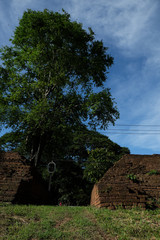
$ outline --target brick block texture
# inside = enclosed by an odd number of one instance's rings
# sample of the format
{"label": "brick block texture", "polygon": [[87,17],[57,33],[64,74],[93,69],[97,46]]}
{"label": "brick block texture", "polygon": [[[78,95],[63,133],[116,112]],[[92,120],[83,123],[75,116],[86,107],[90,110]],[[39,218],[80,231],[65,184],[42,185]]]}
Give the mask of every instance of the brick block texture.
{"label": "brick block texture", "polygon": [[47,187],[34,167],[32,167],[28,161],[23,157],[21,156],[16,152],[0,152],[0,202],[6,202],[30,204],[44,204],[48,202],[48,194]]}
{"label": "brick block texture", "polygon": [[[143,208],[149,208],[160,207],[160,155],[131,155],[129,154],[124,156],[110,168],[100,180],[97,184],[94,185],[91,195],[91,200],[90,205],[98,207],[106,207],[110,209],[114,209],[118,206],[121,206],[125,208],[130,208],[135,206],[139,206]],[[134,176],[135,179],[130,179],[132,178],[128,176]]]}

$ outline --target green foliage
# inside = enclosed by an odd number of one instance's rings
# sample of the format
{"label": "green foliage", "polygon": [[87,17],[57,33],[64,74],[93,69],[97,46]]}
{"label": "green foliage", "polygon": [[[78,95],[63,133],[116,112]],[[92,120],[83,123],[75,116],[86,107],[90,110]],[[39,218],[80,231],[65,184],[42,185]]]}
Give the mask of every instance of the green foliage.
{"label": "green foliage", "polygon": [[102,148],[98,148],[93,150],[89,153],[89,157],[85,165],[84,176],[89,180],[94,183],[98,181],[104,174],[106,171],[107,170],[112,166],[114,161],[114,156],[113,158],[112,154],[107,152],[107,149]]}
{"label": "green foliage", "polygon": [[152,209],[153,210],[157,208],[158,202],[155,198],[151,197],[148,197],[147,200],[146,205],[147,209]]}
{"label": "green foliage", "polygon": [[131,152],[126,148],[120,147],[119,145],[114,143],[105,136],[99,134],[99,136],[97,133],[96,140],[97,142],[93,145],[92,146],[88,152],[89,155],[87,160],[85,164],[84,175],[84,177],[88,180],[93,183],[97,182],[105,173],[109,168],[113,166],[113,164],[117,161],[125,154],[129,154]]}
{"label": "green foliage", "polygon": [[153,169],[151,170],[146,174],[151,175],[158,175],[159,173],[157,170]]}
{"label": "green foliage", "polygon": [[[109,89],[104,89],[104,84],[107,78],[107,72],[109,68],[113,63],[113,58],[107,52],[107,48],[103,45],[102,41],[97,41],[93,32],[89,27],[88,31],[83,29],[82,24],[70,21],[70,16],[64,10],[62,14],[48,10],[40,11],[33,11],[29,9],[22,16],[11,40],[11,46],[5,46],[1,48],[0,53],[2,64],[0,68],[0,122],[7,128],[11,128],[12,132],[1,138],[0,142],[3,149],[15,149],[28,156],[37,163],[45,157],[49,159],[53,153],[58,158],[57,154],[62,151],[61,158],[66,154],[66,150],[70,145],[74,132],[78,130],[82,131],[86,125],[95,129],[98,127],[106,129],[109,123],[113,124],[119,115]],[[63,151],[62,146],[66,148]],[[21,137],[15,137],[16,135]]]}
{"label": "green foliage", "polygon": [[128,173],[127,178],[133,181],[134,182],[138,182],[137,176],[133,174],[129,174]]}
{"label": "green foliage", "polygon": [[57,170],[55,174],[53,175],[51,193],[51,199],[53,199],[53,203],[56,204],[60,203],[60,202],[64,205],[69,205],[75,206],[88,205],[90,200],[90,195],[92,188],[92,184],[91,184],[83,178],[83,170],[79,164],[71,161],[69,162],[64,162],[66,161],[57,163]]}
{"label": "green foliage", "polygon": [[108,193],[112,191],[112,187],[110,186],[108,186],[105,191],[107,193]]}
{"label": "green foliage", "polygon": [[5,133],[0,139],[0,145],[3,150],[6,149],[9,151],[15,151],[15,149],[20,152],[23,144],[26,141],[23,138],[23,134],[18,132],[8,132],[10,133]]}

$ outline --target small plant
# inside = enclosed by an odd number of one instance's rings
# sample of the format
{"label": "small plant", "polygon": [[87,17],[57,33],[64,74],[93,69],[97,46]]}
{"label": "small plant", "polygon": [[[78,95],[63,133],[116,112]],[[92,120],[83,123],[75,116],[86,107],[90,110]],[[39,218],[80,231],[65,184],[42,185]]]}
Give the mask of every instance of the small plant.
{"label": "small plant", "polygon": [[159,173],[157,170],[153,169],[149,171],[148,174],[149,175],[158,175]]}
{"label": "small plant", "polygon": [[148,198],[146,204],[147,209],[152,209],[152,210],[156,208],[157,200],[153,198]]}
{"label": "small plant", "polygon": [[105,191],[106,193],[110,193],[108,192],[112,191],[112,187],[110,186],[108,186]]}
{"label": "small plant", "polygon": [[128,173],[127,178],[133,181],[134,182],[138,182],[137,176],[133,174],[129,174]]}

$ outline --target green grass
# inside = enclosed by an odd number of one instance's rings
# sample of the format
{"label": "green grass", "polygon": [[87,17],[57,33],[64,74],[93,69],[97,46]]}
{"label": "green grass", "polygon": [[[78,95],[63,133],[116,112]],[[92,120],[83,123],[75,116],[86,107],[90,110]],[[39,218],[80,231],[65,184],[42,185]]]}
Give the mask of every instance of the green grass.
{"label": "green grass", "polygon": [[87,240],[101,240],[105,239],[112,240],[118,239],[119,240],[133,240],[144,239],[153,240],[155,239],[160,240],[160,209],[152,211],[148,210],[136,209],[126,210],[119,208],[117,210],[99,209],[92,207],[78,207],[56,206],[42,206],[1,204],[0,207],[0,228],[1,240],[55,240],[70,240],[74,239]]}

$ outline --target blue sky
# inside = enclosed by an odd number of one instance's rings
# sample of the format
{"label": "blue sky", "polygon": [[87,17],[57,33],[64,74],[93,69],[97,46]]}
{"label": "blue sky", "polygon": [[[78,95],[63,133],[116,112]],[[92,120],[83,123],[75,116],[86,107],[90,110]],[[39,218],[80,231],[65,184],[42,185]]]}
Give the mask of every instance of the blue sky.
{"label": "blue sky", "polygon": [[105,46],[109,47],[109,52],[114,58],[114,64],[110,70],[106,84],[106,87],[111,88],[111,92],[113,97],[117,103],[118,110],[120,111],[120,119],[116,121],[116,126],[110,126],[110,130],[103,132],[118,144],[129,148],[133,154],[160,154],[160,31],[159,27],[160,17],[160,0],[79,0],[0,0],[0,30],[1,34],[0,45],[8,45],[14,29],[18,24],[18,19],[22,17],[24,11],[28,8],[35,10],[44,10],[44,8],[61,12],[62,8],[66,10],[71,15],[71,19],[82,23],[84,28],[91,27],[95,33],[98,40],[103,40]]}

